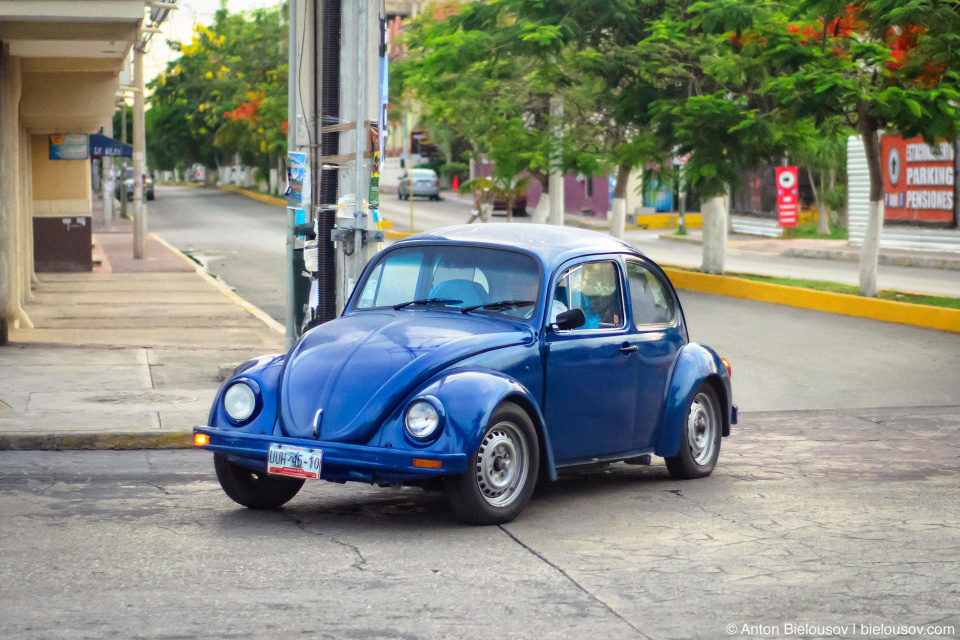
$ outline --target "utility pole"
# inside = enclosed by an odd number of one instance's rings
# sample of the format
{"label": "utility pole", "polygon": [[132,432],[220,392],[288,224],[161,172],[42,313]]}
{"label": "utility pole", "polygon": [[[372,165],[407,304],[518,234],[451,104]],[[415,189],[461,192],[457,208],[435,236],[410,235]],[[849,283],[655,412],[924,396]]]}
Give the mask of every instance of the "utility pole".
{"label": "utility pole", "polygon": [[[101,182],[101,186],[103,205],[103,213],[104,223],[109,226],[113,221],[114,176],[114,160],[112,156],[104,155],[101,160],[101,169],[102,173]],[[108,121],[104,123],[103,133],[112,139],[113,135],[113,117],[111,116]]]}
{"label": "utility pole", "polygon": [[[289,42],[288,114],[288,134],[287,147],[289,151],[295,151],[297,147],[297,111],[296,107],[299,78],[294,76],[297,69],[297,24],[298,0],[289,0],[288,9]],[[294,209],[288,206],[286,220],[286,263],[285,276],[286,304],[284,317],[286,350],[290,351],[296,338],[295,313],[294,237],[295,217]]]}
{"label": "utility pole", "polygon": [[143,56],[144,50],[144,45],[141,39],[134,47],[134,99],[133,122],[133,169],[134,221],[134,259],[145,259],[145,238],[147,231],[147,210],[144,199],[145,155],[145,120]]}

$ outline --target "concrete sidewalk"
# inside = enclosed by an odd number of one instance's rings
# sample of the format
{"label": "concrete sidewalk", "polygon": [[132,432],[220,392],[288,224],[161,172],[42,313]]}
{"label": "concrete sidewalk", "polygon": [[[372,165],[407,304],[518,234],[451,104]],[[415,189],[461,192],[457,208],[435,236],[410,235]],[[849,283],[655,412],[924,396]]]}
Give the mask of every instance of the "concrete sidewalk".
{"label": "concrete sidewalk", "polygon": [[[786,257],[853,262],[859,262],[860,248],[849,244],[846,240],[765,238],[739,234],[731,234],[728,238],[728,248],[777,255]],[[960,270],[960,257],[949,253],[880,249],[878,263],[884,265],[933,269]],[[668,241],[702,245],[702,231],[695,228],[682,237],[671,232],[661,233],[658,239]]]}
{"label": "concrete sidewalk", "polygon": [[0,449],[132,448],[189,446],[192,426],[206,423],[209,407],[219,385],[218,369],[221,364],[238,363],[258,355],[283,351],[283,336],[275,323],[256,317],[245,303],[209,277],[198,273],[186,258],[152,237],[148,245],[148,261],[132,260],[132,235],[120,224],[111,229],[95,226],[95,243],[102,262],[95,273],[38,274],[40,284],[27,311],[36,327],[12,331],[11,346],[0,348]]}

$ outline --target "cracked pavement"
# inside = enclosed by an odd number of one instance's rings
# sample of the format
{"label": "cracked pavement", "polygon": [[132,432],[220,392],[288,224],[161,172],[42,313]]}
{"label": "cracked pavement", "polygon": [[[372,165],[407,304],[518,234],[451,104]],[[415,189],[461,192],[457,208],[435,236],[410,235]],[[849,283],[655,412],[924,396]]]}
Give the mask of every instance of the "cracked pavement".
{"label": "cracked pavement", "polygon": [[724,440],[719,468],[706,480],[672,482],[660,461],[647,468],[619,464],[561,474],[558,483],[541,482],[530,505],[517,521],[502,527],[468,527],[455,522],[440,493],[312,482],[283,510],[256,513],[231,503],[216,484],[209,455],[198,451],[0,452],[0,532],[6,551],[0,558],[0,638],[260,638],[309,636],[323,638],[723,638],[727,624],[936,624],[960,626],[960,407],[744,413],[733,437]]}

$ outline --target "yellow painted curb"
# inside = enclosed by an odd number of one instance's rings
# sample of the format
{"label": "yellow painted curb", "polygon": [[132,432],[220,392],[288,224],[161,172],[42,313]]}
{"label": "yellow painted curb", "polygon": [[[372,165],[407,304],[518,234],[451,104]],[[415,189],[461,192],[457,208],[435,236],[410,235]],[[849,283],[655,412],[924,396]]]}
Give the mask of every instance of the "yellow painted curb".
{"label": "yellow painted curb", "polygon": [[400,240],[414,235],[419,232],[406,231],[402,231],[390,229],[385,229],[384,234],[385,238],[391,240]]}
{"label": "yellow painted curb", "polygon": [[[632,225],[628,228],[635,229],[676,229],[679,224],[679,214],[665,214],[656,214],[640,215],[636,216],[637,221],[636,225]],[[702,228],[702,214],[691,214],[689,213],[685,215],[685,225],[687,229],[698,229]]]}
{"label": "yellow painted curb", "polygon": [[899,302],[753,281],[731,276],[719,276],[664,267],[664,271],[677,288],[828,312],[960,333],[960,310]]}
{"label": "yellow painted curb", "polygon": [[162,433],[148,432],[111,433],[105,432],[67,434],[61,433],[12,433],[0,434],[0,450],[117,450],[193,448],[194,444],[192,431]]}
{"label": "yellow painted curb", "polygon": [[264,203],[276,206],[281,206],[285,207],[288,202],[284,199],[264,194],[259,193],[232,185],[222,185],[217,187],[221,190],[237,193]]}
{"label": "yellow painted curb", "polygon": [[193,267],[198,275],[217,289],[233,302],[266,324],[269,328],[278,333],[285,335],[285,327],[260,309],[244,299],[222,282],[209,274],[196,262],[154,233],[150,233],[151,237],[179,256]]}

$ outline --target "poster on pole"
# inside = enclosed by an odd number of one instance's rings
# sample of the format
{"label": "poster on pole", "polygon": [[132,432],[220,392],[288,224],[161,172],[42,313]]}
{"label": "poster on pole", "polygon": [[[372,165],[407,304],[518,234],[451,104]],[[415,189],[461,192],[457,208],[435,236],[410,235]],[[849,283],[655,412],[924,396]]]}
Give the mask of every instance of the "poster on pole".
{"label": "poster on pole", "polygon": [[777,207],[779,227],[793,227],[797,226],[798,208],[798,170],[796,166],[776,167],[777,197]]}

